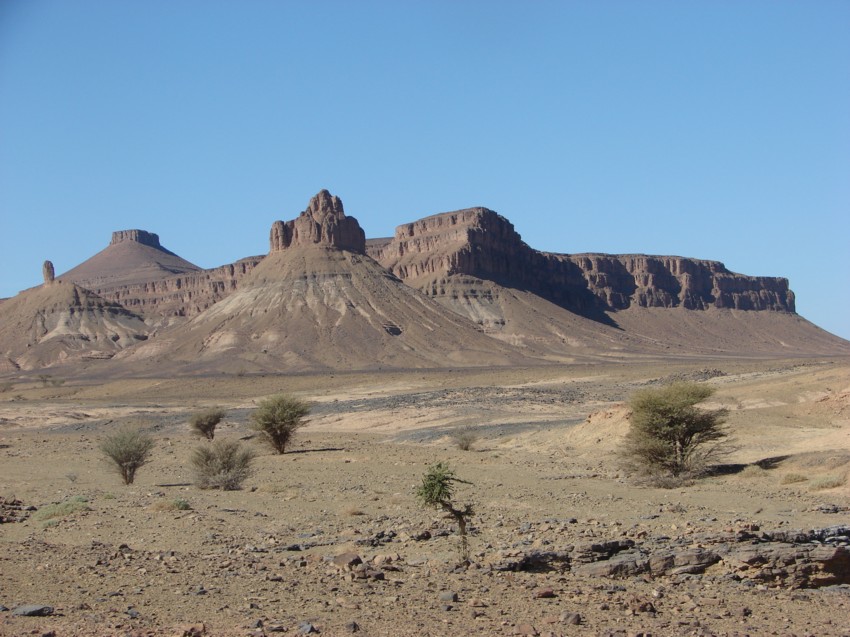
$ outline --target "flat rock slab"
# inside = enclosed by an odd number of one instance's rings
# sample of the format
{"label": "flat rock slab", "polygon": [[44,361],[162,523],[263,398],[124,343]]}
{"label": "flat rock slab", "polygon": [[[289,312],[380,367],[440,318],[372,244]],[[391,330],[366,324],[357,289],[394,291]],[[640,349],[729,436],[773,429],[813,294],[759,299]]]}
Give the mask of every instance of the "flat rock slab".
{"label": "flat rock slab", "polygon": [[23,605],[16,608],[11,613],[16,616],[48,616],[53,614],[54,608],[50,606],[42,605]]}

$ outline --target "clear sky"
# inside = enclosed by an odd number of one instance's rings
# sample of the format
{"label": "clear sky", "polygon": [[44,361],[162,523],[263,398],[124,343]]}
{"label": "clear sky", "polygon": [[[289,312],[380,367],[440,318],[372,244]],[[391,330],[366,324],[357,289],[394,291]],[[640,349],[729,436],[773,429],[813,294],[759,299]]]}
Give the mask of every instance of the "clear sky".
{"label": "clear sky", "polygon": [[39,0],[0,0],[0,297],[41,283],[41,263],[50,258],[60,274],[105,248],[113,230],[139,228],[158,233],[164,246],[204,268],[267,252],[270,223],[294,218],[321,187],[337,195],[370,237],[390,236],[396,225],[437,213],[481,204],[506,216],[531,247],[547,251],[668,254],[722,261],[736,273],[789,277],[800,314],[833,333],[850,339],[850,2],[842,0],[501,1]]}

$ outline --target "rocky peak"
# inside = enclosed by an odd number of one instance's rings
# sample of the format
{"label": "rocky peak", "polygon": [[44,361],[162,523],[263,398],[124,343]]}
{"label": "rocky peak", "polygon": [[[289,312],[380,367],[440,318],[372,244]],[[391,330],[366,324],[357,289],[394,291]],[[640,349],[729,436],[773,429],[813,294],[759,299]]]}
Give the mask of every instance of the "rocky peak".
{"label": "rocky peak", "polygon": [[42,271],[45,285],[46,284],[53,282],[55,277],[55,271],[53,263],[49,260],[45,260],[43,264],[43,269]]}
{"label": "rocky peak", "polygon": [[110,245],[114,245],[125,242],[134,242],[156,248],[161,248],[158,234],[148,232],[144,230],[133,229],[127,230],[113,231]]}
{"label": "rocky peak", "polygon": [[356,219],[345,215],[342,202],[338,197],[332,195],[326,190],[322,190],[310,200],[307,208],[295,219],[287,222],[274,221],[270,233],[270,252],[281,251],[290,247],[315,245],[328,246],[365,254],[365,234]]}

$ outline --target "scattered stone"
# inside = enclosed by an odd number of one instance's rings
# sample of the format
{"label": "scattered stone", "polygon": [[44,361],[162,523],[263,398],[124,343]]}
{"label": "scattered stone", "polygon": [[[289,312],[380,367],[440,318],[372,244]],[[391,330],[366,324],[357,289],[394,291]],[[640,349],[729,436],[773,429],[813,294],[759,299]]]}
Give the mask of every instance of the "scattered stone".
{"label": "scattered stone", "polygon": [[527,623],[523,623],[516,626],[512,634],[517,635],[529,637],[535,637],[539,635],[539,633],[533,625]]}
{"label": "scattered stone", "polygon": [[544,588],[542,589],[537,589],[534,593],[534,598],[539,599],[548,599],[557,597],[554,590],[550,588]]}
{"label": "scattered stone", "polygon": [[355,621],[351,621],[346,623],[344,627],[347,632],[354,633],[359,632],[360,628],[359,624]]}
{"label": "scattered stone", "polygon": [[306,621],[299,623],[298,630],[299,634],[304,634],[302,635],[311,634],[318,634],[320,631],[311,623]]}
{"label": "scattered stone", "polygon": [[362,559],[355,553],[351,552],[347,552],[335,556],[332,560],[333,564],[339,568],[348,571],[352,570],[355,567],[363,563]]}
{"label": "scattered stone", "polygon": [[459,598],[456,592],[448,591],[444,591],[440,593],[439,598],[440,601],[449,602],[457,602]]}
{"label": "scattered stone", "polygon": [[565,624],[570,625],[580,625],[582,621],[582,617],[579,613],[575,612],[563,611],[560,616],[560,621]]}

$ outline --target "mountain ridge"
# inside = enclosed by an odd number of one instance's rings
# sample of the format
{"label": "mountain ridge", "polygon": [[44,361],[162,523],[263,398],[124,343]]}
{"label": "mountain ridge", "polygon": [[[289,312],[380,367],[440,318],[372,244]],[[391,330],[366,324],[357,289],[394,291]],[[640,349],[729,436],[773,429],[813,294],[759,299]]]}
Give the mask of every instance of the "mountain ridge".
{"label": "mountain ridge", "polygon": [[[850,343],[819,329],[795,313],[795,297],[784,277],[754,277],[731,272],[719,261],[672,256],[540,252],[527,245],[508,220],[490,209],[478,207],[427,216],[398,226],[392,238],[367,239],[355,217],[346,216],[341,200],[324,189],[292,220],[271,223],[268,254],[209,269],[201,269],[162,247],[156,234],[141,230],[114,231],[109,247],[47,284],[89,284],[92,296],[122,308],[146,326],[137,333],[151,339],[112,350],[116,364],[166,364],[172,359],[184,369],[221,368],[233,371],[233,362],[256,371],[472,365],[536,364],[644,356],[688,356],[690,350],[714,356],[850,354]],[[433,324],[430,337],[416,336],[423,324]],[[0,302],[0,316],[7,312],[16,297]],[[15,350],[0,339],[7,353]],[[7,329],[5,341],[15,340]]]}

